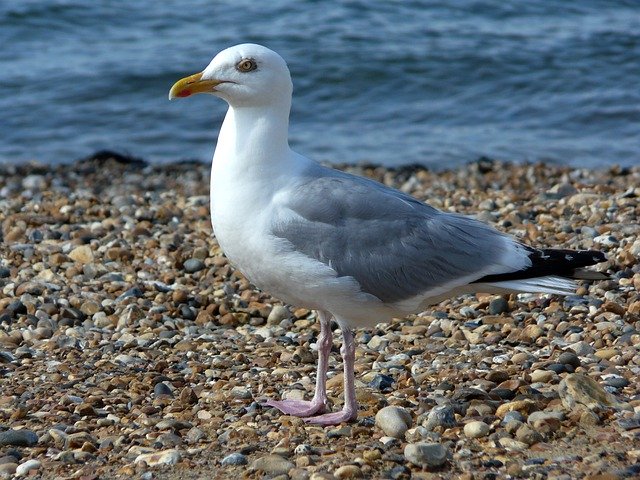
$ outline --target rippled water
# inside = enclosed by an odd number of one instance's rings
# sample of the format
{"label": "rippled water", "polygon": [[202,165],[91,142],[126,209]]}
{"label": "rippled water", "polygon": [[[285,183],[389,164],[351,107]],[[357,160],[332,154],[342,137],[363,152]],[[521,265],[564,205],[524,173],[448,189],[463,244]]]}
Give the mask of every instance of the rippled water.
{"label": "rippled water", "polygon": [[218,99],[203,97],[168,103],[167,90],[176,79],[202,69],[216,52],[235,43],[258,42],[277,50],[289,62],[295,86],[290,143],[299,151],[318,160],[354,163],[364,161],[394,165],[418,162],[439,168],[471,161],[482,155],[515,161],[540,160],[588,166],[640,163],[640,5],[639,1],[585,0],[578,2],[539,0],[394,2],[348,1],[224,1],[198,0],[189,2],[140,0],[133,2],[96,1],[6,0],[0,3],[0,161],[67,162],[104,148],[120,150],[157,162],[190,158],[209,159],[225,107]]}

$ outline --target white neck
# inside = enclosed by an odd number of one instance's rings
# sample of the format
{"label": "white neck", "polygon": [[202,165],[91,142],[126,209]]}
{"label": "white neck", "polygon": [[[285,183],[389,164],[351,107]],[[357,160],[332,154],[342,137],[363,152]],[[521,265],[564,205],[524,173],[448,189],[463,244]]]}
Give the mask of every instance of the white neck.
{"label": "white neck", "polygon": [[282,105],[269,105],[258,107],[229,107],[221,129],[213,160],[213,167],[214,171],[221,168],[234,170],[243,175],[262,175],[267,172],[288,167],[282,162],[289,163],[292,157],[288,142],[288,128],[290,103]]}

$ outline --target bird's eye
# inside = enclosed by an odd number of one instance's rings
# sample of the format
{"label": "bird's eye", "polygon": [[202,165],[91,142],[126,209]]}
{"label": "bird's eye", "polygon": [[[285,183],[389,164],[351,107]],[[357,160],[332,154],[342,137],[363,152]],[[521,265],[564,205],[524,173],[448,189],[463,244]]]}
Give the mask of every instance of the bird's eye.
{"label": "bird's eye", "polygon": [[242,59],[241,61],[236,64],[236,69],[239,71],[244,73],[252,71],[257,69],[257,64],[255,60],[251,59]]}

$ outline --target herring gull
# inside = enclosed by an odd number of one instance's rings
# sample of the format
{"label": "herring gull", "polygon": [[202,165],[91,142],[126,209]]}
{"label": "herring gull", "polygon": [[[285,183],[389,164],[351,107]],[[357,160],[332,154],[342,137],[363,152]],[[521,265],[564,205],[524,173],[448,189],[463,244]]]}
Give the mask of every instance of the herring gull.
{"label": "herring gull", "polygon": [[[319,165],[289,148],[288,127],[293,85],[286,62],[275,52],[257,44],[241,44],[220,52],[202,72],[177,81],[170,90],[169,99],[207,92],[221,98],[229,104],[213,157],[211,179],[211,219],[217,241],[230,261],[257,287],[288,303],[317,310],[320,325],[316,387],[312,400],[269,400],[265,404],[315,424],[331,425],[357,418],[354,368],[355,348],[353,330],[422,311],[448,297],[469,293],[508,293],[521,292],[567,294],[575,292],[575,278],[597,278],[597,274],[582,269],[607,259],[602,252],[532,248],[478,220],[438,210],[406,194],[376,182]],[[329,413],[326,386],[328,362],[332,344],[331,318],[335,319],[343,334],[341,351],[344,371],[344,405],[341,411]]]}

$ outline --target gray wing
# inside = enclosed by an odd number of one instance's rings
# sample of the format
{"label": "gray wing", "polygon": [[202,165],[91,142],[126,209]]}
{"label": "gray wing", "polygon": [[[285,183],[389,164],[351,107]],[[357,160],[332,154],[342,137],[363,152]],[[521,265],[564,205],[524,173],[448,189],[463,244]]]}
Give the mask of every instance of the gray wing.
{"label": "gray wing", "polygon": [[290,242],[296,250],[330,266],[341,276],[350,276],[356,279],[362,289],[386,302],[394,302],[410,298],[464,278],[457,285],[466,284],[489,273],[509,271],[509,266],[499,265],[505,255],[505,236],[488,225],[468,217],[443,212],[422,203],[410,196],[370,180],[318,166],[309,172],[288,195],[283,211],[272,227],[275,235]]}

